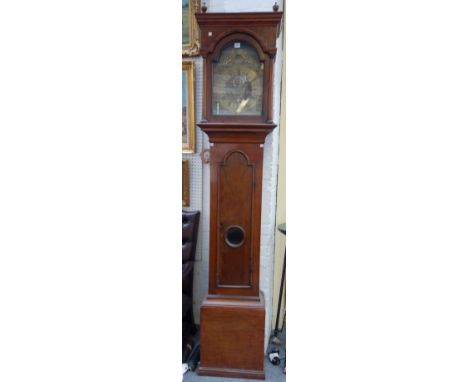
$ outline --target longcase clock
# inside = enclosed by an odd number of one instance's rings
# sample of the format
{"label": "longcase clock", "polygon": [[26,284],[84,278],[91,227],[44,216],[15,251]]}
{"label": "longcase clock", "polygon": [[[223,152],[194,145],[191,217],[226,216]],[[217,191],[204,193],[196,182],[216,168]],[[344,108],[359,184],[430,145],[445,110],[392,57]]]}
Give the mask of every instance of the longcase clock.
{"label": "longcase clock", "polygon": [[204,375],[264,379],[264,346],[265,304],[259,287],[261,207],[263,160],[263,147],[265,138],[276,126],[272,120],[272,85],[277,33],[282,16],[282,12],[264,12],[260,13],[197,13],[196,17],[200,28],[201,47],[200,52],[204,59],[204,80],[203,117],[199,126],[210,138],[210,225],[209,290],[202,304],[200,316],[201,332],[201,354],[199,374]]}

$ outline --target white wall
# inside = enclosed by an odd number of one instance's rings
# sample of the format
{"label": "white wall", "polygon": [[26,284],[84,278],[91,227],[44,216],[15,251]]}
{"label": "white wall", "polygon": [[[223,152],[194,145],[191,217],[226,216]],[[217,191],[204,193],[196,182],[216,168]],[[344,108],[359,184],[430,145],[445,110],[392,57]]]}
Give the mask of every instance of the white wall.
{"label": "white wall", "polygon": [[[272,11],[272,8],[275,2],[274,0],[205,0],[206,4],[208,8],[208,12],[267,12]],[[282,9],[282,0],[276,2],[280,7],[280,12]]]}
{"label": "white wall", "polygon": [[[261,241],[260,246],[260,287],[265,296],[266,313],[265,326],[265,349],[271,332],[274,265],[274,250],[276,223],[276,199],[279,133],[278,127],[267,137],[264,147],[264,161],[262,207]],[[195,321],[199,324],[199,309],[202,301],[208,290],[209,231],[209,164],[203,164],[202,180],[191,171],[191,182],[193,188],[202,190],[202,194],[195,193],[190,209],[201,209],[201,216],[200,233],[194,277],[194,305]],[[240,0],[232,1],[224,0],[222,1],[205,1],[209,12],[251,12],[272,11],[273,2],[269,0]],[[273,95],[273,119],[279,128],[280,99],[282,64],[282,35],[277,40],[277,47],[278,51],[275,64]],[[201,58],[195,58],[196,87],[196,119],[198,123],[201,118],[201,107],[202,87],[201,76],[203,63]],[[196,155],[184,154],[184,158],[189,158],[195,169],[199,160],[199,153],[205,148],[209,148],[207,136],[197,127],[197,151]],[[281,11],[282,9],[282,1],[277,1]]]}
{"label": "white wall", "polygon": [[[286,222],[286,93],[285,82],[286,56],[285,35],[283,31],[282,79],[280,127],[279,132],[280,137],[279,152],[277,197],[276,218],[277,225]],[[273,299],[273,309],[272,326],[274,327],[276,323],[276,313],[278,308],[279,296],[286,244],[286,236],[277,230],[275,238],[274,282]],[[284,288],[282,295],[281,311],[278,322],[281,329],[285,312],[285,298],[286,293]]]}

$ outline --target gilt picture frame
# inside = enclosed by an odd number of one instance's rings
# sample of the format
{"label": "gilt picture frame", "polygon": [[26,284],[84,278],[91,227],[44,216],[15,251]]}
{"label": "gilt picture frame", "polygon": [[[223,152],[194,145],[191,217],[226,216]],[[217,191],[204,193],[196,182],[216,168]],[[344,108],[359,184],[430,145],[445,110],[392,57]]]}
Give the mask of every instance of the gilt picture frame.
{"label": "gilt picture frame", "polygon": [[195,153],[195,116],[194,93],[194,63],[190,61],[184,61],[182,64],[182,153]]}
{"label": "gilt picture frame", "polygon": [[200,11],[200,0],[182,0],[182,56],[194,56],[199,55],[200,41],[199,29],[195,17],[195,13]]}
{"label": "gilt picture frame", "polygon": [[189,162],[187,159],[183,160],[182,161],[182,207],[186,207],[190,205],[190,195],[189,174]]}

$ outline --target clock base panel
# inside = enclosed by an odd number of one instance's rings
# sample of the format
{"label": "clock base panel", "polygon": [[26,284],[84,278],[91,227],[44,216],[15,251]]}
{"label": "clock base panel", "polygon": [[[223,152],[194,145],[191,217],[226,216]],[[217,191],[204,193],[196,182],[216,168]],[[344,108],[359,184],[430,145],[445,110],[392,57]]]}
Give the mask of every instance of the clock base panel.
{"label": "clock base panel", "polygon": [[209,296],[202,303],[200,315],[201,333],[200,360],[199,375],[237,378],[260,379],[265,379],[264,366],[264,342],[265,306],[262,294],[259,299],[219,296]]}

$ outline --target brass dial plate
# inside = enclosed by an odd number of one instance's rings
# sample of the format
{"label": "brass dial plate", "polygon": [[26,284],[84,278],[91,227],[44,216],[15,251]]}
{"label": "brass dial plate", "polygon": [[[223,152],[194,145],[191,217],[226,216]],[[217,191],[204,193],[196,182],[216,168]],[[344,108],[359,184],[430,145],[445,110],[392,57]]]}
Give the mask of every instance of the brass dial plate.
{"label": "brass dial plate", "polygon": [[256,50],[244,41],[232,42],[222,50],[218,62],[213,62],[213,68],[212,115],[262,115],[263,87],[263,63],[259,61],[259,58]]}

